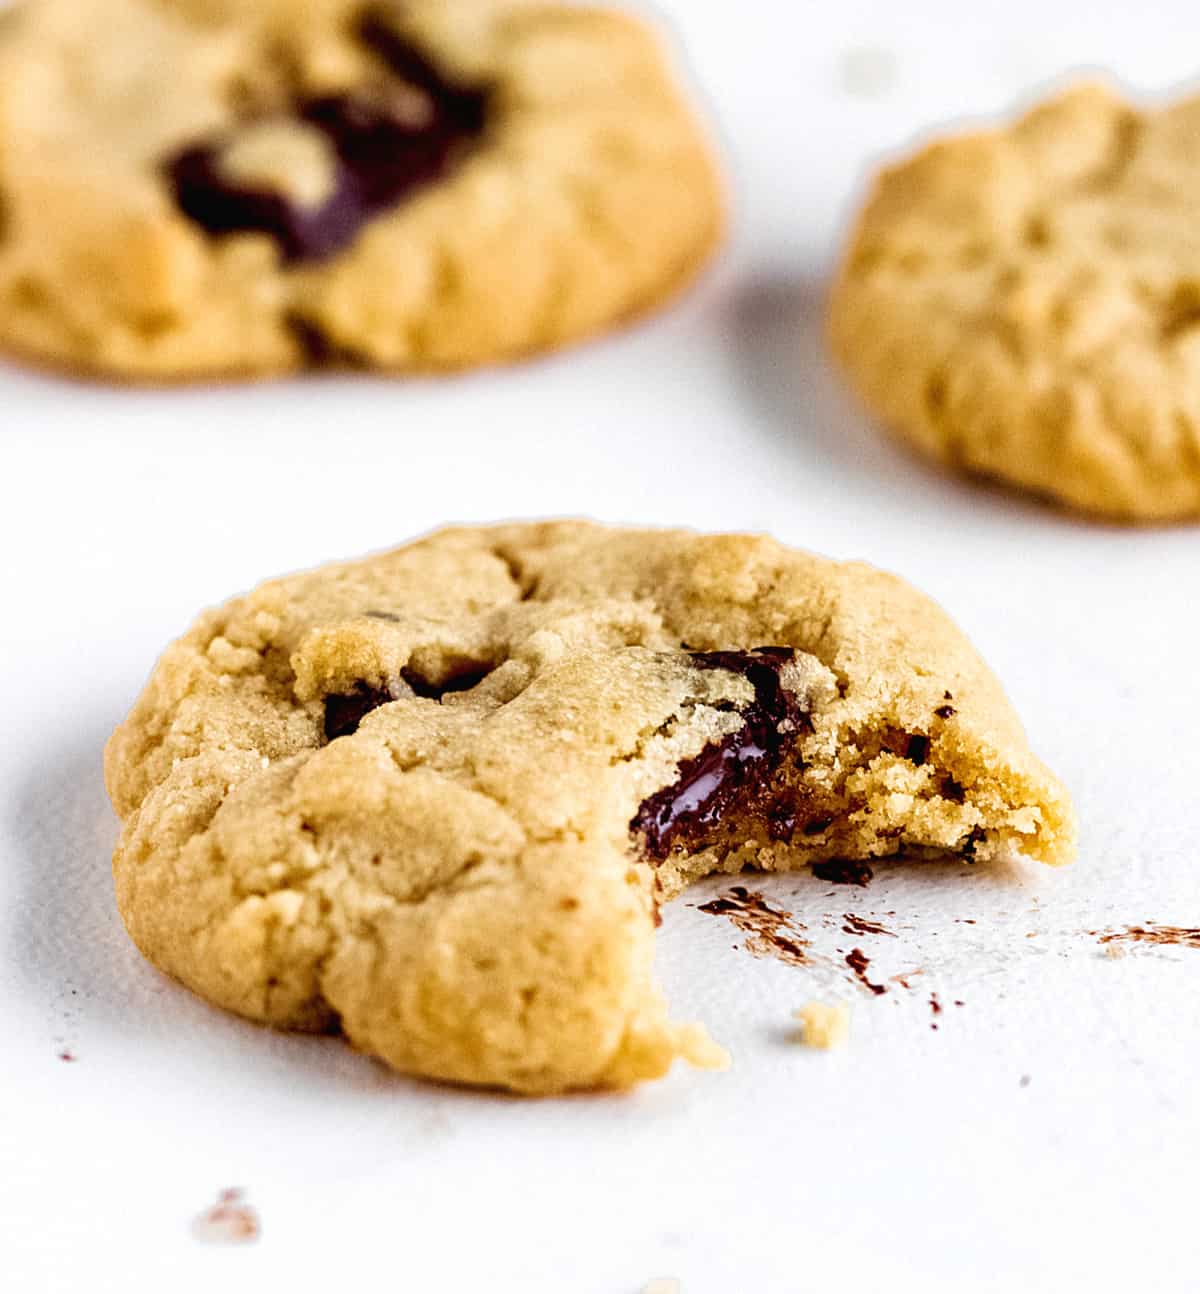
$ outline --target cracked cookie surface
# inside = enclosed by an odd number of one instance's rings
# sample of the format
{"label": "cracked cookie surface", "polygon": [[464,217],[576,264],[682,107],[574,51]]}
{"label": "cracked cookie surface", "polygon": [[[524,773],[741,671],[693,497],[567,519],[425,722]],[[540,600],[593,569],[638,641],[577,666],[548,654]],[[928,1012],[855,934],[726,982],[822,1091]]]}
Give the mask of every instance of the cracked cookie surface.
{"label": "cracked cookie surface", "polygon": [[1062,93],[1007,128],[941,139],[878,177],[851,239],[830,302],[830,337],[834,351],[869,408],[902,438],[952,467],[1009,483],[1086,513],[1128,522],[1200,517],[1200,239],[1195,230],[1200,201],[1200,98],[1141,112],[1101,85],[1084,85]]}
{"label": "cracked cookie surface", "polygon": [[270,375],[331,363],[394,371],[457,369],[556,348],[653,307],[682,287],[706,261],[721,233],[722,201],[712,158],[653,33],[634,18],[599,9],[521,0],[26,0],[0,17],[0,346],[72,370],[141,380]]}
{"label": "cracked cookie surface", "polygon": [[676,1057],[717,1064],[721,1054],[699,1027],[671,1024],[651,970],[658,905],[707,872],[796,869],[829,858],[915,858],[955,852],[974,862],[1018,854],[1055,864],[1071,858],[1075,827],[1065,791],[1032,754],[997,681],[937,606],[893,576],[792,551],[767,538],[621,529],[559,521],[443,531],[393,551],[272,581],[204,615],[166,653],[106,752],[106,782],[123,827],[113,863],[119,907],[131,935],[149,960],[219,1006],[282,1028],[340,1029],[354,1046],[414,1074],[535,1093],[630,1084],[662,1074]]}

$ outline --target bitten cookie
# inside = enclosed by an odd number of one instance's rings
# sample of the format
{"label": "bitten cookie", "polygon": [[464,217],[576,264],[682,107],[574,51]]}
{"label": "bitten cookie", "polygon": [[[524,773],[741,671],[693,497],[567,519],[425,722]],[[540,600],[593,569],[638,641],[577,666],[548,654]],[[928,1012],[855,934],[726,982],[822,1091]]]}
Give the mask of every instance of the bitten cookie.
{"label": "bitten cookie", "polygon": [[1155,111],[1137,111],[1108,89],[1088,84],[1065,92],[1005,129],[956,136],[936,143],[879,176],[850,241],[831,300],[830,333],[833,349],[868,406],[900,436],[953,467],[1009,482],[1076,509],[1125,522],[1200,516],[1200,98]]}
{"label": "bitten cookie", "polygon": [[524,0],[27,0],[0,17],[0,347],[70,369],[136,380],[280,374],[328,362],[388,370],[449,370],[552,349],[661,303],[696,274],[720,237],[721,199],[712,157],[651,32],[635,19],[596,9]]}
{"label": "bitten cookie", "polygon": [[1053,864],[1070,860],[1075,832],[1066,792],[1032,754],[998,683],[958,630],[935,605],[893,576],[788,550],[768,538],[617,529],[567,522],[448,530],[391,552],[273,581],[208,613],[164,654],[139,702],[107,746],[106,782],[123,826],[114,861],[118,905],[133,939],[152,962],[216,1004],[280,1028],[341,1030],[354,1046],[406,1072],[533,1093],[631,1084],[663,1074],[677,1056],[712,1064],[722,1055],[699,1027],[671,1024],[651,971],[658,905],[705,873],[793,869],[824,859],[959,855],[972,862],[1019,854]]}

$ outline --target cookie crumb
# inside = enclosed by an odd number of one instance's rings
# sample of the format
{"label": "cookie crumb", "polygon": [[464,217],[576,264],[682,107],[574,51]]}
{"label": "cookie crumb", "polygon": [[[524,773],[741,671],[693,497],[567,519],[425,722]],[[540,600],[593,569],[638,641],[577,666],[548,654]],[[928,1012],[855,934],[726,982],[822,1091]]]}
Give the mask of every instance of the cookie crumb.
{"label": "cookie crumb", "polygon": [[702,1025],[695,1023],[682,1026],[677,1030],[676,1037],[677,1054],[694,1068],[712,1071],[722,1072],[731,1068],[732,1060],[728,1051],[713,1039]]}
{"label": "cookie crumb", "polygon": [[193,1236],[202,1243],[223,1244],[244,1244],[256,1241],[260,1233],[260,1224],[256,1211],[243,1201],[243,1193],[238,1187],[221,1190],[215,1204],[195,1219],[192,1225]]}
{"label": "cookie crumb", "polygon": [[643,1287],[642,1294],[682,1294],[682,1283],[675,1278],[665,1277],[651,1280]]}
{"label": "cookie crumb", "polygon": [[813,999],[794,1012],[794,1017],[803,1024],[800,1039],[806,1046],[829,1051],[842,1046],[848,1041],[850,1012],[847,1005],[839,1002],[829,1005]]}
{"label": "cookie crumb", "polygon": [[1126,955],[1126,949],[1118,944],[1112,943],[1104,945],[1103,954],[1107,959],[1116,960],[1123,959]]}

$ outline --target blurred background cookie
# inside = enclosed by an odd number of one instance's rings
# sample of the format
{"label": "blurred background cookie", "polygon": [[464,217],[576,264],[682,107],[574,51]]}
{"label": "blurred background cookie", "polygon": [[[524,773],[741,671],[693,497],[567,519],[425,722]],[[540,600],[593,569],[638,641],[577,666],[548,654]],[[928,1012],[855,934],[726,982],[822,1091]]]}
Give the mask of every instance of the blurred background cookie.
{"label": "blurred background cookie", "polygon": [[30,0],[7,18],[0,41],[0,345],[74,370],[145,379],[278,374],[328,362],[391,370],[460,368],[555,348],[661,303],[696,273],[718,240],[723,215],[714,163],[653,34],[637,20],[601,10],[515,0],[414,0],[365,8],[358,0]]}
{"label": "blurred background cookie", "polygon": [[956,136],[936,142],[878,177],[848,246],[832,296],[829,331],[834,352],[867,405],[898,435],[953,468],[1002,480],[1081,511],[1127,522],[1195,517],[1200,509],[1200,98],[1141,112],[1100,84],[1083,84],[1059,95],[1006,128]]}

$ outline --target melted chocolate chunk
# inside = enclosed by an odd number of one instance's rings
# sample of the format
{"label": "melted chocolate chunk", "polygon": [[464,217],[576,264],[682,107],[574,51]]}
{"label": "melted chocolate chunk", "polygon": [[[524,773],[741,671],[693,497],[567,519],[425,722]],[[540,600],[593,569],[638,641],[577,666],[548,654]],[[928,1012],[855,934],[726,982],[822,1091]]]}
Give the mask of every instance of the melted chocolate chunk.
{"label": "melted chocolate chunk", "polygon": [[[763,647],[750,651],[688,652],[697,668],[726,670],[745,677],[754,688],[754,699],[743,712],[744,726],[704,748],[698,755],[680,763],[677,780],[643,802],[630,824],[630,830],[642,837],[649,857],[662,861],[677,843],[698,844],[716,828],[734,805],[744,807],[762,793],[787,754],[795,733],[809,725],[797,699],[782,686],[779,673],[795,654],[792,648]],[[773,832],[784,830],[785,818],[778,804],[768,810]],[[794,816],[786,828],[788,836],[794,828]]]}
{"label": "melted chocolate chunk", "polygon": [[373,710],[395,699],[389,692],[359,681],[350,693],[329,695],[325,698],[324,732],[327,742],[355,733],[363,718]]}
{"label": "melted chocolate chunk", "polygon": [[166,171],[181,211],[212,235],[254,231],[274,236],[286,263],[324,260],[346,247],[370,218],[392,207],[415,190],[444,176],[462,147],[478,141],[486,123],[487,92],[452,84],[416,49],[377,18],[367,18],[360,27],[360,38],[407,84],[428,99],[428,112],[413,114],[390,110],[385,100],[367,94],[330,96],[296,103],[293,119],[322,132],[336,157],[336,183],[328,199],[314,207],[304,207],[273,191],[238,186],[222,174],[220,141],[196,143],[167,160]]}
{"label": "melted chocolate chunk", "polygon": [[919,766],[924,764],[928,758],[930,747],[930,739],[923,735],[910,735],[907,740],[905,752],[905,758],[914,764]]}
{"label": "melted chocolate chunk", "polygon": [[938,707],[934,710],[935,715],[943,719],[948,719],[952,717],[957,713],[956,709],[951,705],[947,704]]}

